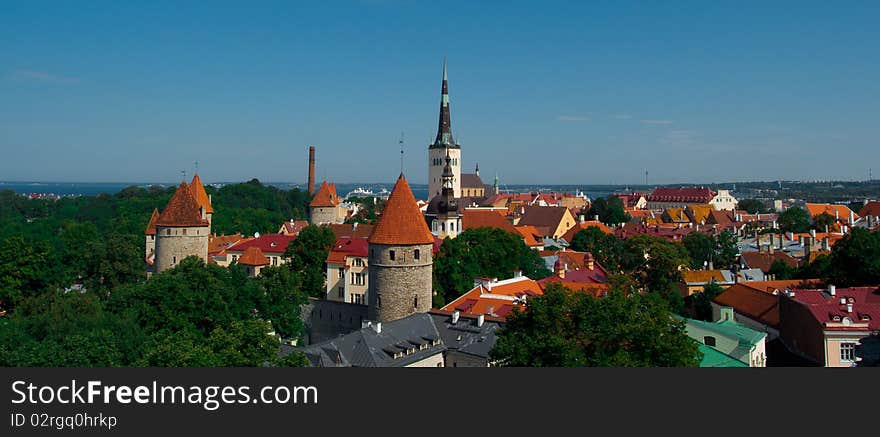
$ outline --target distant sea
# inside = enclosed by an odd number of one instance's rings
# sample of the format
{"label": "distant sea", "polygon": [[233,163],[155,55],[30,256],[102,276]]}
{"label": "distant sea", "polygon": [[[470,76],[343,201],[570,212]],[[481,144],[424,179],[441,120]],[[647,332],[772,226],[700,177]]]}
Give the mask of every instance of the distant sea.
{"label": "distant sea", "polygon": [[[169,183],[132,183],[118,182],[96,183],[68,182],[26,182],[0,181],[0,190],[12,190],[20,194],[54,194],[58,196],[93,196],[103,193],[114,194],[132,185],[146,188],[152,185],[169,186]],[[506,185],[501,188],[503,192],[521,193],[530,192],[566,192],[571,193],[582,192],[592,199],[606,196],[615,191],[627,188],[623,186],[557,185]],[[337,192],[341,197],[359,188],[379,194],[384,190],[390,191],[393,187],[394,183],[336,183]],[[418,199],[427,199],[428,186],[424,184],[411,184],[414,196]],[[268,182],[264,184],[287,190],[294,188],[305,189],[305,184],[281,183]],[[214,187],[219,187],[228,183],[211,183]]]}

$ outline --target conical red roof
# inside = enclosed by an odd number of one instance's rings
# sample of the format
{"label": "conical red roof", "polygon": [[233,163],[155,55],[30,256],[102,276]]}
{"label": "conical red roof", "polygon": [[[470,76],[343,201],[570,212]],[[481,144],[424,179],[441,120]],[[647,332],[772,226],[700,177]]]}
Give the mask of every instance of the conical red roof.
{"label": "conical red roof", "polygon": [[214,212],[207,194],[198,174],[196,173],[193,178],[190,184],[190,190],[193,196],[196,200],[198,205],[206,208],[206,213],[211,214]]}
{"label": "conical red roof", "polygon": [[155,224],[159,216],[159,212],[157,208],[154,208],[151,218],[145,231],[145,235],[155,235],[156,231]]}
{"label": "conical red roof", "polygon": [[338,206],[339,202],[334,183],[329,184],[324,180],[310,203],[310,207],[333,207]]}
{"label": "conical red roof", "polygon": [[155,224],[156,226],[177,227],[204,226],[210,225],[206,219],[202,219],[199,206],[186,183],[183,181],[158,218]]}
{"label": "conical red roof", "polygon": [[421,213],[407,181],[401,174],[386,203],[383,211],[369,239],[369,243],[396,245],[433,244],[434,238],[427,226],[425,219]]}

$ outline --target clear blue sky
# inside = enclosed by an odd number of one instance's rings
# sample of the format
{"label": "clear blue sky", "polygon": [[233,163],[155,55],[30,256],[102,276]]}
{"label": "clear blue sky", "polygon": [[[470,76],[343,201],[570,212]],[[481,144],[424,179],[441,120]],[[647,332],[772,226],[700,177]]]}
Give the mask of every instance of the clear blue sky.
{"label": "clear blue sky", "polygon": [[398,136],[405,131],[407,176],[415,183],[426,183],[427,144],[436,132],[442,55],[448,55],[453,132],[462,144],[465,169],[479,162],[485,180],[497,172],[504,183],[643,183],[646,167],[652,183],[795,179],[864,179],[870,166],[880,176],[880,1],[778,1],[582,2],[463,2],[374,0],[355,2],[138,2],[3,2],[0,26],[0,180],[87,181],[174,181],[198,159],[205,181],[263,180],[300,182],[306,179],[307,144],[317,145],[318,178],[346,182],[389,182],[399,173]]}

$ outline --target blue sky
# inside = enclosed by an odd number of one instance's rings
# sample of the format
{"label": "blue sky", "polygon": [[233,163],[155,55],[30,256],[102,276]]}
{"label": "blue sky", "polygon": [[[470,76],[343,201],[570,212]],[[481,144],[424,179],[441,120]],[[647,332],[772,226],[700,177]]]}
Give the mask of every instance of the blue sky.
{"label": "blue sky", "polygon": [[643,182],[646,168],[652,183],[702,183],[744,180],[811,179],[864,179],[870,166],[880,176],[880,105],[880,2],[772,2],[694,1],[666,2],[444,2],[375,0],[354,2],[161,2],[4,2],[0,26],[0,180],[87,181],[174,181],[197,160],[205,181],[305,181],[307,145],[317,145],[318,178],[346,182],[389,182],[400,172],[398,137],[405,132],[405,171],[412,183],[426,183],[427,144],[436,132],[442,56],[448,55],[453,131],[463,148],[463,163],[468,170],[478,161],[485,180],[497,172],[505,183],[627,184]]}

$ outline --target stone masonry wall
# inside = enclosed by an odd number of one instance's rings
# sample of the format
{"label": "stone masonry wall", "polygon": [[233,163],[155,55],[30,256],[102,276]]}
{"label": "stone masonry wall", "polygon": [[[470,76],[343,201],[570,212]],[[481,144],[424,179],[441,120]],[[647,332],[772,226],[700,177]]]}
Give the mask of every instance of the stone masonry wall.
{"label": "stone masonry wall", "polygon": [[[369,289],[368,293],[369,305],[368,315],[370,320],[385,322],[396,320],[414,313],[426,313],[432,308],[432,244],[420,245],[398,246],[370,244],[369,265]],[[419,250],[419,260],[415,259],[415,250]],[[390,254],[394,250],[395,258],[392,262]]]}
{"label": "stone masonry wall", "polygon": [[[195,255],[201,258],[202,260],[207,261],[209,227],[157,227],[155,267],[157,272],[172,268],[186,257]],[[167,234],[170,229],[171,235]]]}

